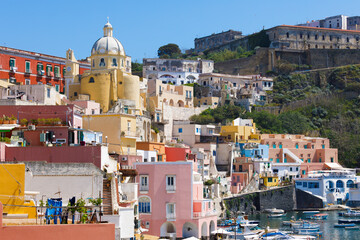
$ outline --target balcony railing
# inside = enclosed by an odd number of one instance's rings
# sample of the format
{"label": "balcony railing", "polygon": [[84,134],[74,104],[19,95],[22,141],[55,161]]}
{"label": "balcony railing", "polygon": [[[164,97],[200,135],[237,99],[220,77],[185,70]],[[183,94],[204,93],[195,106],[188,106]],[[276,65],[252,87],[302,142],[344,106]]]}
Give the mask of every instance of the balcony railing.
{"label": "balcony railing", "polygon": [[174,213],[167,213],[166,216],[167,220],[170,221],[174,221],[176,218],[176,214]]}
{"label": "balcony railing", "polygon": [[144,186],[140,185],[140,191],[149,191],[149,186],[147,185]]}
{"label": "balcony railing", "polygon": [[216,215],[216,211],[214,210],[210,211],[204,212],[194,212],[193,214],[193,218],[200,218],[209,216],[213,216]]}
{"label": "balcony railing", "polygon": [[166,187],[166,191],[176,191],[176,186],[174,185],[167,185]]}

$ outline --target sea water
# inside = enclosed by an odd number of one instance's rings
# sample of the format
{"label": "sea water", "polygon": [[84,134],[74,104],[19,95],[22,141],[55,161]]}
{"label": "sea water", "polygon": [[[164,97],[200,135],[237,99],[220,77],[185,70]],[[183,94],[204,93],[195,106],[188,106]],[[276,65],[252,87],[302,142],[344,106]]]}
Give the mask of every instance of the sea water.
{"label": "sea water", "polygon": [[[338,239],[345,240],[360,240],[360,230],[347,230],[344,228],[334,228],[334,224],[338,224],[338,220],[341,218],[346,219],[352,219],[345,217],[339,217],[338,215],[339,211],[323,211],[322,213],[328,214],[327,220],[308,220],[320,224],[320,231],[324,232],[321,239],[328,240],[334,240]],[[306,216],[310,216],[309,214],[305,215],[300,211],[298,212],[294,211],[292,212],[288,212],[285,217],[279,218],[267,218],[268,214],[264,214],[250,215],[248,220],[260,220],[259,226],[264,229],[268,226],[272,229],[277,229],[286,231],[290,231],[292,227],[282,225],[282,222],[291,220],[292,216],[294,216],[296,220],[300,219],[306,219]],[[360,224],[358,224],[357,227],[360,227]]]}

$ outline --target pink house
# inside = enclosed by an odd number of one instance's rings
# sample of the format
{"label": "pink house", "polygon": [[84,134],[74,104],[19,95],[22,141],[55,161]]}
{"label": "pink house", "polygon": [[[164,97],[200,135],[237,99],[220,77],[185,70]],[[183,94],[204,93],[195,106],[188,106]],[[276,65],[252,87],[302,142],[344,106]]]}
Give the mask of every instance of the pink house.
{"label": "pink house", "polygon": [[338,163],[338,150],[330,147],[329,139],[325,138],[321,138],[307,137],[303,135],[277,134],[261,134],[261,144],[269,145],[269,160],[275,165],[281,165],[281,163],[301,163],[298,175],[303,177],[307,175],[309,171],[322,170],[326,163]]}
{"label": "pink house", "polygon": [[203,237],[209,237],[212,231],[216,230],[217,217],[212,200],[203,198],[203,183],[201,179],[201,175],[193,172],[193,162],[177,161],[179,162],[157,162],[135,163],[135,167],[138,172],[137,181],[139,184],[139,217],[141,221],[141,227],[149,230],[149,234],[162,237],[179,238],[185,238],[193,236],[198,238]]}

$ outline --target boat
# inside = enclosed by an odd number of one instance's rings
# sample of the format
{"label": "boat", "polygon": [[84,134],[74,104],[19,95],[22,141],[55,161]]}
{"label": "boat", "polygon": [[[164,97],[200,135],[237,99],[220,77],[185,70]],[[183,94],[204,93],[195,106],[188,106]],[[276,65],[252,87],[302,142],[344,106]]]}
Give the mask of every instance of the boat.
{"label": "boat", "polygon": [[316,237],[309,235],[298,235],[288,234],[284,232],[280,231],[275,232],[266,233],[260,237],[262,238],[260,239],[267,240],[283,240],[290,239],[294,240],[309,239],[316,239]]}
{"label": "boat", "polygon": [[273,209],[265,209],[264,211],[267,213],[274,214],[278,214],[285,213],[285,211],[281,209],[271,208]]}
{"label": "boat", "polygon": [[295,228],[294,233],[302,235],[307,235],[318,236],[322,236],[322,232],[317,228],[298,228],[300,229],[296,229]]}
{"label": "boat", "polygon": [[338,223],[351,223],[360,224],[360,219],[340,219],[339,218]]}
{"label": "boat", "polygon": [[342,216],[347,217],[360,217],[360,211],[350,210],[348,210],[348,211],[342,214]]}
{"label": "boat", "polygon": [[303,214],[309,214],[314,215],[312,214],[317,214],[321,211],[303,211]]}
{"label": "boat", "polygon": [[316,214],[311,216],[310,216],[307,218],[314,220],[326,220],[328,216],[328,214]]}
{"label": "boat", "polygon": [[260,239],[260,236],[265,232],[262,229],[258,230],[251,231],[248,227],[244,227],[244,231],[241,231],[241,229],[237,229],[237,231],[232,231],[227,235],[228,239],[237,239],[252,240],[256,240]]}
{"label": "boat", "polygon": [[272,214],[268,215],[268,218],[280,218],[286,216],[286,214],[284,213],[282,214]]}
{"label": "boat", "polygon": [[237,220],[236,218],[236,223],[240,225],[242,227],[254,227],[259,226],[257,225],[261,222],[254,220],[249,220],[247,219],[243,216],[238,216]]}
{"label": "boat", "polygon": [[359,230],[360,228],[356,226],[352,226],[354,227],[345,227],[346,230]]}
{"label": "boat", "polygon": [[344,228],[349,227],[353,227],[356,225],[353,223],[343,223],[341,224],[335,224],[334,227],[337,228]]}

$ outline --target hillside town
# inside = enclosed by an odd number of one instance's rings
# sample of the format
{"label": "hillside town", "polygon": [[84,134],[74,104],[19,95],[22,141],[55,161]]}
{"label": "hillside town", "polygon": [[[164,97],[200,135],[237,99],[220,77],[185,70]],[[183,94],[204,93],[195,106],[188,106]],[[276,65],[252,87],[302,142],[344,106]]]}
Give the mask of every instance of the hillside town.
{"label": "hillside town", "polygon": [[[306,215],[312,220],[320,219],[325,221],[331,210],[340,211],[345,215],[360,216],[360,212],[352,209],[360,207],[360,179],[357,175],[357,168],[344,165],[343,153],[330,138],[315,131],[315,120],[325,125],[325,116],[332,113],[318,106],[313,113],[313,128],[305,132],[268,130],[257,114],[263,111],[279,116],[294,106],[288,101],[281,107],[274,94],[279,88],[276,72],[280,69],[279,64],[297,65],[296,72],[307,72],[360,63],[359,41],[360,35],[360,17],[339,15],[295,25],[278,25],[250,35],[231,30],[194,39],[194,47],[179,57],[143,58],[142,71],[135,73],[132,68],[133,61],[114,32],[119,26],[106,21],[103,29],[98,29],[98,39],[89,50],[90,56],[81,60],[76,58],[76,52],[69,46],[63,57],[8,47],[0,47],[0,239],[24,239],[30,235],[53,239],[93,239],[117,240],[125,239],[314,239],[322,236],[329,239],[319,223],[303,221]],[[288,214],[293,214],[288,222],[293,232],[284,233],[267,222],[265,226],[248,219],[248,215],[263,214],[268,211],[266,216],[277,221]],[[219,62],[206,58],[210,52],[235,51],[239,48],[254,52],[248,57]],[[285,123],[287,127],[300,125],[302,119],[298,118]],[[220,109],[235,114],[231,117],[212,113]],[[359,219],[340,223],[354,228]],[[296,211],[303,211],[302,220],[297,219]],[[307,102],[296,99],[300,105],[307,106]],[[268,41],[264,46],[261,41],[265,35]],[[360,96],[358,92],[352,100],[356,102]],[[323,61],[323,54],[327,54],[327,61]]]}

